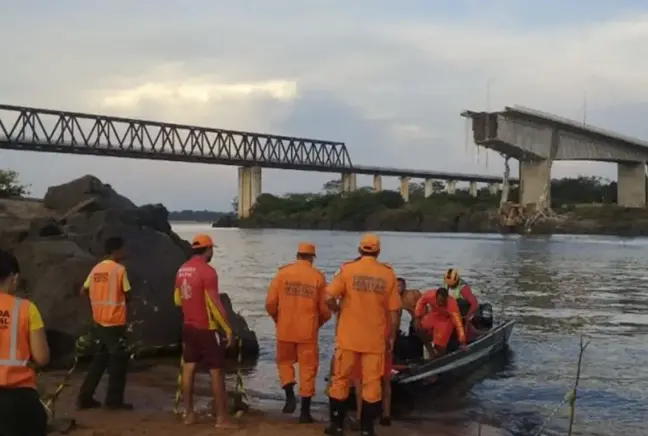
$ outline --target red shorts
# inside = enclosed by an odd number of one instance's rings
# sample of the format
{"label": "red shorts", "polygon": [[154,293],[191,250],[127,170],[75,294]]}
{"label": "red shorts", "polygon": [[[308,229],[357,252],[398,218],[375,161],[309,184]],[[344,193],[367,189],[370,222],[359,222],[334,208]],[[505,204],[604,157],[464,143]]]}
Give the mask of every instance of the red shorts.
{"label": "red shorts", "polygon": [[185,325],[182,332],[183,348],[183,360],[188,363],[199,363],[207,369],[220,369],[224,367],[225,353],[225,345],[224,341],[220,336],[217,331],[200,329],[190,326]]}
{"label": "red shorts", "polygon": [[[384,368],[383,377],[391,377],[391,374],[393,366],[393,357],[391,353],[386,353],[384,361]],[[352,380],[357,380],[357,381],[361,380],[362,376],[362,370],[360,362],[356,362],[351,377]]]}

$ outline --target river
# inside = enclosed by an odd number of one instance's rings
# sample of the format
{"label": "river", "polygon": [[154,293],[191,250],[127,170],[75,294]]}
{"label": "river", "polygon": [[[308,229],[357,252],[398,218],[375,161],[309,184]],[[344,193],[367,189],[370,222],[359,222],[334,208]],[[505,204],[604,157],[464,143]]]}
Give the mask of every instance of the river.
{"label": "river", "polygon": [[[405,277],[409,288],[423,289],[439,285],[444,268],[457,266],[483,302],[487,300],[493,304],[496,316],[517,319],[510,352],[504,359],[486,367],[465,383],[446,393],[422,392],[416,408],[402,418],[413,422],[429,420],[478,419],[500,428],[510,435],[531,435],[564,398],[574,381],[581,333],[592,341],[585,354],[577,406],[575,435],[643,435],[648,424],[648,290],[648,239],[629,239],[589,236],[563,236],[528,238],[495,235],[386,233],[380,233],[382,240],[382,260],[391,264],[399,276]],[[281,398],[274,361],[273,324],[265,313],[263,305],[266,287],[277,267],[292,260],[298,241],[308,240],[318,245],[316,265],[330,278],[342,262],[355,256],[359,233],[325,231],[212,229],[202,224],[176,224],[173,229],[186,239],[198,232],[209,232],[218,246],[212,263],[219,273],[221,290],[229,293],[236,309],[241,311],[258,335],[261,347],[259,363],[246,376],[247,388],[261,398]],[[321,358],[318,392],[322,403],[332,340],[332,323],[328,323],[320,332]],[[565,434],[569,414],[565,406],[549,422],[545,435]]]}

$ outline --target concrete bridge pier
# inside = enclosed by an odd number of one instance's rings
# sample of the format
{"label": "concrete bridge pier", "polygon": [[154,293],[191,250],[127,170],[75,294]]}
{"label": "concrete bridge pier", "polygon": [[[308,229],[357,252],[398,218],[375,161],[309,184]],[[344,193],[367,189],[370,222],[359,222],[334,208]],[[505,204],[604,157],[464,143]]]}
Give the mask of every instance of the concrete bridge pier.
{"label": "concrete bridge pier", "polygon": [[250,216],[251,210],[257,199],[262,194],[262,174],[261,167],[254,166],[252,167],[239,167],[238,172],[238,209],[237,213],[239,218],[247,218]]}
{"label": "concrete bridge pier", "polygon": [[[529,161],[519,161],[519,175],[520,183],[519,187],[520,197],[520,204],[524,206],[528,204],[537,203],[544,192],[545,188],[550,181],[551,167],[551,162],[546,159],[541,160]],[[548,207],[551,202],[550,188],[547,193],[546,201],[546,205],[538,205],[538,207]]]}
{"label": "concrete bridge pier", "polygon": [[401,177],[399,178],[400,182],[400,193],[405,202],[409,202],[409,184],[410,178],[408,177]]}
{"label": "concrete bridge pier", "polygon": [[617,205],[626,207],[639,208],[646,206],[646,163],[618,163],[617,194]]}
{"label": "concrete bridge pier", "polygon": [[455,180],[451,180],[447,182],[447,193],[450,195],[455,195],[456,193],[456,186],[457,182]]}
{"label": "concrete bridge pier", "polygon": [[434,184],[433,186],[434,179],[429,179],[429,178],[424,180],[424,197],[427,198],[434,194]]}
{"label": "concrete bridge pier", "polygon": [[342,173],[341,179],[342,189],[343,194],[344,193],[354,192],[357,188],[357,179],[355,173]]}
{"label": "concrete bridge pier", "polygon": [[488,185],[489,193],[492,195],[497,195],[498,193],[501,189],[501,185],[498,183],[491,183]]}
{"label": "concrete bridge pier", "polygon": [[373,188],[375,192],[381,192],[382,190],[382,176],[380,175],[374,175],[373,178]]}
{"label": "concrete bridge pier", "polygon": [[478,193],[477,186],[477,182],[473,181],[472,181],[470,182],[469,183],[469,195],[473,197],[477,197]]}

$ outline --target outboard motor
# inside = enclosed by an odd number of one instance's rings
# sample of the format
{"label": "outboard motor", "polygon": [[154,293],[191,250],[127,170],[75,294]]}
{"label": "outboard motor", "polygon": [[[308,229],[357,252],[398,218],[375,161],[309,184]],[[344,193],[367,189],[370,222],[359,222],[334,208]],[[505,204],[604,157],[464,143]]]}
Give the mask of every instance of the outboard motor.
{"label": "outboard motor", "polygon": [[472,321],[474,327],[480,330],[488,330],[492,328],[493,324],[493,309],[491,304],[487,303],[484,303],[479,305],[478,309]]}

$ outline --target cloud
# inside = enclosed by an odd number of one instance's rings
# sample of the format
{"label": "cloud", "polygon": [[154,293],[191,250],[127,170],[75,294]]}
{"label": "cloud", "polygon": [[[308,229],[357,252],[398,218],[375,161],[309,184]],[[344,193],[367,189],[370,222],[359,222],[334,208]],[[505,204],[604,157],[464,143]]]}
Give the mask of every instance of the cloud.
{"label": "cloud", "polygon": [[[479,0],[450,2],[361,0],[352,3],[333,0],[325,3],[278,0],[270,3],[195,0],[190,9],[170,0],[158,2],[116,0],[112,3],[59,1],[56,8],[33,0],[10,4],[5,10],[0,39],[7,41],[0,92],[7,103],[94,112],[233,129],[312,137],[347,142],[353,163],[497,174],[503,170],[501,157],[479,153],[467,140],[465,121],[458,114],[464,109],[492,109],[518,104],[581,120],[586,99],[588,122],[630,134],[648,136],[637,110],[648,107],[648,59],[643,54],[648,43],[648,10],[626,0],[614,4],[603,0],[585,11],[550,0],[542,5],[529,1],[492,0],[487,9]],[[38,193],[46,186],[86,172],[94,172],[139,201],[163,201],[172,208],[227,208],[236,191],[236,170],[230,167],[2,152],[3,165],[15,167]],[[333,175],[280,171],[264,171],[264,190],[277,193],[299,189],[316,189]],[[609,164],[561,163],[555,166],[554,175],[594,174],[616,178],[616,168]],[[397,186],[386,179],[386,187]]]}

